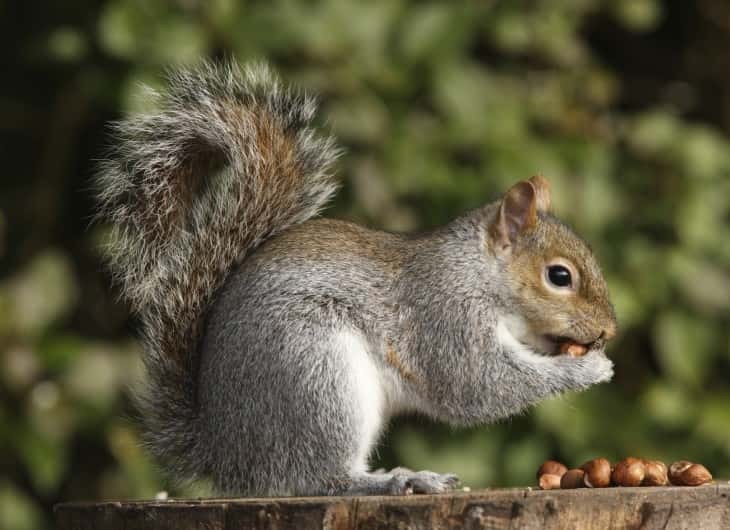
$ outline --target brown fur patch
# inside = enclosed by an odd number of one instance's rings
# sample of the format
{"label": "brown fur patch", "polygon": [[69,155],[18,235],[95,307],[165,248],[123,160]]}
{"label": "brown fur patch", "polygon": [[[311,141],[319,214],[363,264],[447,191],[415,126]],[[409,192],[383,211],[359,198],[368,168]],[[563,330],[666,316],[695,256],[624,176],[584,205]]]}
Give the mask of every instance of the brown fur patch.
{"label": "brown fur patch", "polygon": [[295,149],[293,138],[270,116],[262,112],[253,116],[256,136],[256,145],[259,151],[263,168],[262,174],[268,177],[268,182],[276,185],[278,192],[285,193],[297,188],[301,181],[301,169],[297,163],[295,155]]}
{"label": "brown fur patch", "polygon": [[412,381],[418,381],[418,377],[405,365],[392,344],[388,344],[386,351],[386,362],[398,371],[398,372],[405,380]]}
{"label": "brown fur patch", "polygon": [[399,235],[371,230],[347,221],[324,218],[316,218],[291,228],[277,237],[266,242],[257,253],[260,257],[272,253],[308,259],[318,262],[334,260],[341,264],[344,256],[363,259],[376,263],[378,268],[392,277],[398,274],[407,255],[404,249],[404,238]]}

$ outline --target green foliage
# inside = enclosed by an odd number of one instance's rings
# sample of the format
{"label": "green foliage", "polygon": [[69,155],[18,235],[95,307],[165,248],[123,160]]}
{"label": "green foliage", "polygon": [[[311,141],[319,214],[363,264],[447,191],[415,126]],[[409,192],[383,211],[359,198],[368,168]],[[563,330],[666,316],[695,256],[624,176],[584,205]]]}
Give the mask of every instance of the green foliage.
{"label": "green foliage", "polygon": [[[539,172],[552,180],[554,209],[590,241],[602,261],[622,329],[611,350],[618,373],[611,384],[545,402],[522,416],[493,426],[460,431],[414,419],[396,422],[381,446],[376,463],[458,472],[469,486],[530,485],[539,462],[551,456],[573,465],[600,454],[614,459],[627,455],[703,461],[717,476],[730,476],[730,325],[730,139],[727,128],[688,118],[686,104],[670,97],[636,105],[626,104],[637,89],[621,65],[600,58],[589,35],[597,23],[628,36],[648,35],[663,23],[667,6],[659,1],[543,0],[532,2],[445,2],[326,0],[315,2],[280,0],[269,2],[108,0],[92,7],[81,1],[67,18],[58,15],[23,41],[24,55],[51,72],[65,72],[48,90],[42,108],[57,100],[42,123],[51,147],[38,152],[40,178],[10,177],[0,185],[0,251],[9,257],[0,286],[0,461],[9,476],[0,480],[0,528],[50,528],[49,505],[58,500],[151,496],[166,486],[141,448],[127,389],[141,376],[138,347],[125,324],[124,310],[113,303],[95,251],[105,236],[103,227],[84,228],[90,213],[88,201],[69,198],[87,194],[91,160],[101,156],[101,123],[123,111],[144,110],[144,85],[158,86],[165,66],[229,54],[242,61],[268,60],[288,79],[322,96],[322,120],[348,149],[339,167],[345,189],[329,214],[391,230],[417,230],[435,226],[494,197],[513,182]],[[18,189],[45,201],[34,218],[25,213]],[[72,166],[63,150],[73,151],[82,170]],[[63,232],[56,225],[63,222],[79,227]]]}

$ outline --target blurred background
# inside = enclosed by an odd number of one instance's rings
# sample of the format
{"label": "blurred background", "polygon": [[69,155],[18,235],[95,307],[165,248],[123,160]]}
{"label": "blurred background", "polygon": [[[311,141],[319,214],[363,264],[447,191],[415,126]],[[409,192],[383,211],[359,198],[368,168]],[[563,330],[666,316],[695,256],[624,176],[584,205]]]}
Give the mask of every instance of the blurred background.
{"label": "blurred background", "polygon": [[[574,466],[598,454],[613,459],[629,455],[673,461],[682,458],[704,462],[716,476],[730,478],[730,3],[723,0],[556,0],[429,2],[410,0],[330,1],[139,0],[1,1],[0,8],[2,82],[0,88],[0,436],[0,529],[50,529],[52,504],[59,501],[150,497],[169,486],[142,451],[127,390],[141,375],[134,323],[112,289],[99,254],[109,230],[90,223],[94,208],[89,189],[94,166],[108,142],[105,124],[127,112],[144,110],[143,85],[160,86],[163,68],[209,56],[268,60],[289,80],[321,95],[321,124],[331,129],[346,149],[339,171],[345,188],[327,214],[398,232],[430,228],[496,196],[511,183],[540,172],[552,179],[555,211],[589,240],[603,263],[622,329],[610,352],[616,363],[616,380],[586,392],[551,400],[512,420],[478,429],[456,431],[415,417],[396,422],[380,445],[374,463],[455,472],[471,487],[529,485],[540,462],[552,456]],[[172,495],[196,494],[172,488]]]}

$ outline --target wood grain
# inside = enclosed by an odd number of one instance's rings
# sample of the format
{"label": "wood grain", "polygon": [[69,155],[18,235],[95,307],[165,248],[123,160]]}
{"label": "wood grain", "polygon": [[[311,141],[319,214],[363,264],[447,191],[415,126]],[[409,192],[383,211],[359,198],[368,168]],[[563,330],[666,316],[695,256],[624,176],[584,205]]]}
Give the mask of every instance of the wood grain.
{"label": "wood grain", "polygon": [[349,497],[218,499],[85,503],[66,503],[55,506],[58,530],[136,530],[140,529],[179,530],[242,530],[246,529],[289,530],[325,529],[329,530],[422,529],[446,530],[509,529],[678,529],[705,530],[730,529],[730,483],[723,482],[696,487],[653,487],[564,490],[492,489],[450,494],[400,497]]}

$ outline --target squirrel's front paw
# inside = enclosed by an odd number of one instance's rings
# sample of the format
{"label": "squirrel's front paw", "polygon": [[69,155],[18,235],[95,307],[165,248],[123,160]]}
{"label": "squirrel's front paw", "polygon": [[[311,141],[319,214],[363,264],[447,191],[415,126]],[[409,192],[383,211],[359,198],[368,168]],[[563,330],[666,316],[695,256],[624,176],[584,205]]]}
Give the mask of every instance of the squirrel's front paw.
{"label": "squirrel's front paw", "polygon": [[565,363],[573,374],[577,387],[587,387],[591,385],[610,381],[614,374],[613,363],[602,351],[589,351],[585,356],[576,359],[572,358],[564,359]]}
{"label": "squirrel's front paw", "polygon": [[391,471],[393,477],[390,481],[390,493],[394,495],[428,494],[443,493],[453,489],[459,484],[459,478],[453,474],[440,474],[428,471],[415,472],[405,468],[397,468]]}

